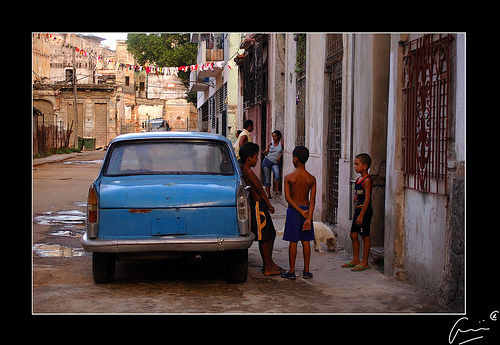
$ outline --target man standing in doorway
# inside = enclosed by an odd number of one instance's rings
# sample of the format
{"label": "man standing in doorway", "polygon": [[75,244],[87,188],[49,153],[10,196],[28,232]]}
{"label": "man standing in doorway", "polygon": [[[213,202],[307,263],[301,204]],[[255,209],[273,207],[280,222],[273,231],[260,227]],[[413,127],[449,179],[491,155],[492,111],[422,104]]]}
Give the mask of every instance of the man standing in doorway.
{"label": "man standing in doorway", "polygon": [[235,152],[238,160],[240,159],[239,152],[240,148],[246,143],[249,142],[253,142],[251,137],[250,134],[254,129],[254,125],[252,120],[248,119],[244,123],[243,129],[236,141],[234,146],[235,148]]}

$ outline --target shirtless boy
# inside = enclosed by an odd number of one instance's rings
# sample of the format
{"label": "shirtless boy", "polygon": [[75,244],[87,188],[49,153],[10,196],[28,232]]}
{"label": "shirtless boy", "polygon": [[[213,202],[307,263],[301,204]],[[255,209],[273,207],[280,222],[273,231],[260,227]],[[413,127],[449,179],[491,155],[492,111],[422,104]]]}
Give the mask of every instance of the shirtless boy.
{"label": "shirtless boy", "polygon": [[258,159],[259,147],[257,144],[249,142],[242,146],[239,151],[243,178],[248,187],[250,186],[249,192],[251,213],[251,227],[256,239],[259,243],[259,248],[263,263],[263,271],[265,275],[280,275],[284,270],[273,262],[272,255],[274,241],[276,233],[270,214],[276,211],[268,199],[261,182],[254,173],[251,168],[256,166]]}
{"label": "shirtless boy", "polygon": [[283,240],[290,241],[289,246],[289,260],[290,268],[288,272],[282,273],[281,277],[289,279],[295,279],[295,263],[298,241],[302,242],[304,263],[303,278],[308,279],[312,278],[312,274],[309,270],[309,265],[311,252],[310,241],[314,240],[313,215],[315,206],[316,186],[316,178],[306,170],[305,164],[309,157],[309,150],[304,146],[297,146],[292,153],[293,157],[292,161],[295,168],[294,172],[287,175],[284,180],[284,184],[285,198],[289,205],[287,211]]}

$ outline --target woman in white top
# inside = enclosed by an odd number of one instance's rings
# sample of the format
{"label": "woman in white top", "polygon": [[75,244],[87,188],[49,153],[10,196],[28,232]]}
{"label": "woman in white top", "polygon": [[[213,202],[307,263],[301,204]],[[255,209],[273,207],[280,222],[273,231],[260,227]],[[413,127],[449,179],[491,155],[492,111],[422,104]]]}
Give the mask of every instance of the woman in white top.
{"label": "woman in white top", "polygon": [[282,195],[278,188],[278,182],[280,179],[280,168],[279,164],[282,157],[284,145],[281,132],[278,130],[274,130],[272,134],[273,141],[269,145],[262,153],[266,156],[262,162],[262,167],[264,175],[264,186],[269,199],[272,198],[270,193],[271,179],[271,169],[274,175],[274,191],[276,195]]}

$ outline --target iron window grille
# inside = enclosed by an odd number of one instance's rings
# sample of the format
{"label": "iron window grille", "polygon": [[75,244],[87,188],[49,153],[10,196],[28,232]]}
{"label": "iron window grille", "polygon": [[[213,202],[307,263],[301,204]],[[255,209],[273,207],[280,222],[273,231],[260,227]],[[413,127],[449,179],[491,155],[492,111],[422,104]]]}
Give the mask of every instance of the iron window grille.
{"label": "iron window grille", "polygon": [[402,148],[402,168],[404,175],[405,187],[427,193],[447,194],[447,152],[449,105],[450,60],[450,52],[451,36],[444,34],[429,34],[402,44],[404,50],[403,57],[403,69],[402,108],[403,125]]}
{"label": "iron window grille", "polygon": [[209,122],[211,123],[211,127],[213,130],[216,126],[216,122],[215,105],[215,100],[216,100],[212,95],[208,100],[208,112]]}
{"label": "iron window grille", "polygon": [[326,41],[326,48],[325,67],[329,77],[328,119],[327,156],[327,184],[329,192],[328,194],[327,221],[337,224],[338,200],[339,200],[338,193],[339,187],[338,183],[339,167],[339,162],[341,154],[341,136],[342,94],[342,72],[343,50],[343,34],[327,34]]}
{"label": "iron window grille", "polygon": [[256,42],[245,49],[245,55],[241,72],[241,76],[243,80],[243,96],[244,108],[249,108],[266,101],[268,88],[267,81],[268,74],[267,67],[267,35],[258,34],[260,35],[255,36]]}

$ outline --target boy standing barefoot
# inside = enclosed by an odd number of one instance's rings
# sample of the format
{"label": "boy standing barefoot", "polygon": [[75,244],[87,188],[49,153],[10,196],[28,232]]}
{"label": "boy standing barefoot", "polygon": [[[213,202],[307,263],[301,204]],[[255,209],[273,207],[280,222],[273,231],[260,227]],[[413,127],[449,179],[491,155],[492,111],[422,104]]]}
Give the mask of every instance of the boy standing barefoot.
{"label": "boy standing barefoot", "polygon": [[293,163],[295,171],[287,175],[284,180],[284,184],[285,198],[289,205],[287,211],[283,240],[290,241],[289,246],[289,260],[290,268],[288,272],[283,272],[281,277],[289,279],[295,279],[295,263],[298,241],[301,241],[303,248],[304,265],[303,278],[307,279],[312,278],[309,268],[311,250],[309,241],[314,240],[313,215],[315,205],[316,187],[316,178],[306,170],[305,164],[309,157],[309,150],[304,146],[297,146],[293,151]]}
{"label": "boy standing barefoot", "polygon": [[251,168],[256,166],[259,150],[259,146],[254,143],[245,143],[239,151],[243,177],[246,184],[250,187],[249,191],[251,216],[252,218],[251,225],[251,229],[254,234],[256,239],[259,243],[259,248],[263,263],[263,269],[264,275],[280,275],[284,270],[273,262],[272,256],[274,241],[276,234],[270,213],[274,213],[275,209],[269,201],[263,187],[261,182],[253,172]]}

